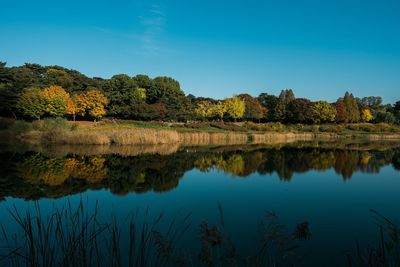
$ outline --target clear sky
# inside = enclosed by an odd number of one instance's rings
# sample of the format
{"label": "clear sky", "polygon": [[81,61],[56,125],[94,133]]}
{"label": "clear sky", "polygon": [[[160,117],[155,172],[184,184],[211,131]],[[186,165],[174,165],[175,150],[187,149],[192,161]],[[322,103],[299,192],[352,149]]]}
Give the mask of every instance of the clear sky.
{"label": "clear sky", "polygon": [[166,0],[162,1],[128,0],[97,1],[73,0],[1,0],[0,33],[0,61],[5,61],[10,65],[20,65],[26,62],[47,65],[59,65],[78,70],[86,75],[108,78],[114,74],[125,73],[132,76],[141,73],[151,76],[171,76],[178,80],[186,93],[217,98],[228,97],[245,91],[255,96],[262,92],[278,94],[281,89],[292,88],[298,97],[306,97],[314,100],[323,99],[334,101],[348,89],[358,96],[381,95],[386,103],[400,100],[400,1],[396,0],[325,0],[272,0],[268,1]]}

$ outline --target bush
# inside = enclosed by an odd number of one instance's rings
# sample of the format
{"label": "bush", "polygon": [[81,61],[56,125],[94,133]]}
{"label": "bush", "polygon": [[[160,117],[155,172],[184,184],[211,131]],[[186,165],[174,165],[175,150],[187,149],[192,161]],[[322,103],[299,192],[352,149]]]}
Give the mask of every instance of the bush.
{"label": "bush", "polygon": [[359,131],[359,125],[357,124],[347,124],[346,127],[346,129],[353,131]]}
{"label": "bush", "polygon": [[9,129],[13,132],[17,134],[24,133],[31,131],[33,128],[31,123],[20,120],[16,120],[10,127]]}
{"label": "bush", "polygon": [[79,126],[78,125],[77,123],[73,123],[70,128],[71,131],[73,131],[77,130]]}
{"label": "bush", "polygon": [[8,118],[0,118],[0,130],[3,130],[11,128],[13,124],[14,124],[16,120]]}
{"label": "bush", "polygon": [[371,124],[361,124],[363,125],[359,125],[358,128],[360,131],[369,132],[375,132],[380,131],[378,126]]}
{"label": "bush", "polygon": [[379,123],[375,125],[377,126],[376,127],[378,131],[383,132],[391,132],[394,128],[394,127],[386,123]]}
{"label": "bush", "polygon": [[57,129],[69,129],[72,127],[67,124],[67,120],[63,118],[46,118],[42,120],[37,120],[32,122],[32,126],[34,130],[44,131],[48,130]]}
{"label": "bush", "polygon": [[185,128],[192,129],[202,129],[211,128],[210,123],[204,122],[198,122],[194,123],[186,123],[183,125],[181,125]]}
{"label": "bush", "polygon": [[259,131],[267,131],[268,129],[268,128],[265,124],[257,123],[256,123],[249,121],[244,123],[244,128],[245,126],[248,130]]}
{"label": "bush", "polygon": [[213,122],[209,124],[211,125],[209,126],[219,129],[229,131],[235,131],[244,132],[248,130],[244,127],[242,127],[232,123],[217,122]]}
{"label": "bush", "polygon": [[321,132],[325,132],[340,133],[344,131],[345,129],[346,128],[342,125],[332,125],[326,124],[328,125],[323,125],[319,126],[319,131]]}
{"label": "bush", "polygon": [[[250,121],[244,123],[244,127],[246,127],[246,129],[255,131],[272,132],[282,132],[288,129],[288,127],[283,124],[279,122],[258,123],[250,122]],[[298,126],[297,126],[293,128],[298,128]]]}
{"label": "bush", "polygon": [[392,113],[383,111],[382,112],[378,112],[374,121],[378,123],[383,123],[394,124],[396,120],[395,116]]}

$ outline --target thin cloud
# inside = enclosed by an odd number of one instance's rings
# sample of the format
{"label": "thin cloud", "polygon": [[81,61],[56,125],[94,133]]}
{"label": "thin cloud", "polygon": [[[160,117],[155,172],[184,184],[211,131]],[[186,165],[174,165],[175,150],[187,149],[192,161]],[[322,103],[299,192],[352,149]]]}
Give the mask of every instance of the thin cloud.
{"label": "thin cloud", "polygon": [[154,4],[141,13],[143,14],[136,17],[137,19],[136,24],[140,25],[134,30],[126,32],[116,31],[112,29],[101,27],[95,27],[95,30],[114,37],[119,38],[125,39],[128,43],[132,44],[132,42],[138,46],[135,50],[140,53],[146,55],[158,55],[161,47],[160,42],[160,35],[164,32],[165,24],[165,14],[163,9],[160,5]]}
{"label": "thin cloud", "polygon": [[147,12],[147,14],[138,17],[140,23],[143,28],[143,31],[139,38],[142,44],[143,51],[147,54],[154,55],[158,54],[160,48],[159,41],[159,35],[164,31],[165,23],[165,15],[163,10],[160,5],[153,4]]}

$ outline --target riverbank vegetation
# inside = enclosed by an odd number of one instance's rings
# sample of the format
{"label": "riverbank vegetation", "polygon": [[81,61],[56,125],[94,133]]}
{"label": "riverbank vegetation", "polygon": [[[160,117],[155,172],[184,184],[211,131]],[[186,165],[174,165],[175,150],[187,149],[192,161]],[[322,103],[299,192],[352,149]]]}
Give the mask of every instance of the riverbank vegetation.
{"label": "riverbank vegetation", "polygon": [[0,138],[4,142],[15,140],[33,143],[81,145],[156,145],[167,144],[190,145],[224,145],[253,144],[288,143],[300,141],[323,140],[327,141],[351,139],[372,140],[385,140],[400,141],[400,126],[382,123],[376,124],[363,123],[357,124],[341,124],[305,125],[301,124],[287,125],[276,123],[230,122],[192,122],[188,123],[176,122],[165,122],[153,121],[149,122],[125,120],[105,119],[99,122],[81,121],[68,121],[62,118],[54,119],[48,118],[31,122],[0,118]]}
{"label": "riverbank vegetation", "polygon": [[400,101],[393,104],[383,104],[381,97],[377,96],[358,98],[347,92],[333,103],[329,103],[325,100],[313,101],[303,98],[297,98],[291,89],[281,91],[279,96],[263,93],[256,97],[244,93],[225,99],[220,100],[190,95],[185,95],[178,81],[169,77],[161,77],[151,78],[145,75],[130,76],[123,74],[114,75],[109,80],[97,77],[90,78],[79,72],[58,66],[43,66],[36,64],[27,64],[17,67],[7,67],[5,63],[0,63],[0,116],[29,120],[37,120],[50,117],[63,117],[72,120],[98,120],[104,117],[147,121],[151,120],[183,122],[196,121],[210,122],[221,121],[230,122],[234,121],[259,122],[278,122],[284,124],[295,124],[356,123],[365,122],[395,124],[400,122]]}

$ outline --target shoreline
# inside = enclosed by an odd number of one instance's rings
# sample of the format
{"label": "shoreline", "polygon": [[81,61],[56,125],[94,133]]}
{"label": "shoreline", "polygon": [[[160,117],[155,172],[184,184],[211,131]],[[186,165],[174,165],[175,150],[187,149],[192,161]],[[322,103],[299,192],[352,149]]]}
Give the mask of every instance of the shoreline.
{"label": "shoreline", "polygon": [[81,130],[72,131],[63,129],[54,129],[47,131],[39,131],[35,130],[19,134],[11,132],[0,131],[0,136],[3,140],[12,139],[15,141],[32,144],[51,145],[114,145],[118,146],[133,145],[168,145],[191,146],[216,145],[244,145],[248,144],[252,145],[263,144],[286,144],[305,141],[324,141],[328,142],[335,141],[358,140],[367,141],[400,141],[400,133],[365,133],[343,134],[332,132],[322,132],[318,133],[302,132],[236,132],[228,131],[220,132],[198,131],[182,132],[174,130],[154,129],[136,128],[138,129],[100,129],[95,131]]}
{"label": "shoreline", "polygon": [[178,123],[152,121],[148,122],[140,121],[122,121],[106,120],[98,122],[80,121],[75,122],[63,120],[32,121],[31,122],[15,121],[10,127],[0,130],[0,139],[6,142],[20,142],[47,145],[55,144],[60,145],[115,145],[119,146],[130,145],[167,145],[190,146],[217,145],[227,145],[286,144],[304,141],[342,141],[351,140],[374,141],[400,141],[400,127],[383,124],[349,124],[345,125],[337,124],[313,125],[285,125],[278,123],[260,123],[255,126],[246,122],[232,123],[206,123],[202,122]]}

